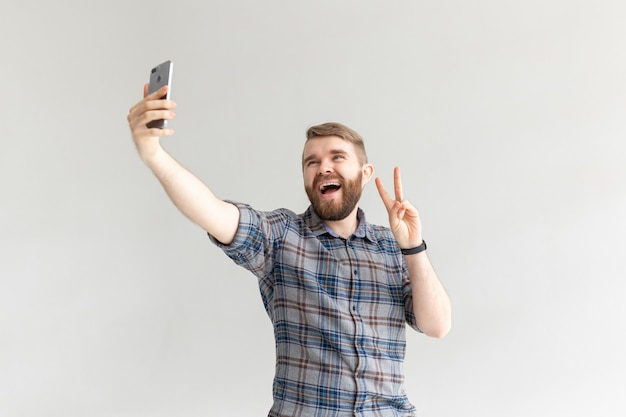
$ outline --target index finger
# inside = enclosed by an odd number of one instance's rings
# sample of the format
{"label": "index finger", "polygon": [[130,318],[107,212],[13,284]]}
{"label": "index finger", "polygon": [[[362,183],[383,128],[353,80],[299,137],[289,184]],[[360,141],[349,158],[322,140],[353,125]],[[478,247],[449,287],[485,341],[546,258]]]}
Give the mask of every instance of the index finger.
{"label": "index finger", "polygon": [[402,185],[401,181],[400,168],[395,166],[394,171],[394,189],[396,201],[402,201],[403,199]]}
{"label": "index finger", "polygon": [[387,210],[391,210],[392,206],[393,208],[394,201],[389,194],[385,189],[380,178],[377,177],[375,180],[375,183],[380,196]]}

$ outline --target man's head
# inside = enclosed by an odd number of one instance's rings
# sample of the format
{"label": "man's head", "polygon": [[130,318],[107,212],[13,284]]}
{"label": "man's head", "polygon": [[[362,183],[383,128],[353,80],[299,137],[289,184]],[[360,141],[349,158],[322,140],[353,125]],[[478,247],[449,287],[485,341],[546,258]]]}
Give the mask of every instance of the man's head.
{"label": "man's head", "polygon": [[321,219],[331,221],[342,220],[354,212],[360,199],[363,187],[371,177],[373,173],[373,167],[367,163],[367,157],[362,137],[355,131],[338,123],[327,123],[307,129],[307,138],[302,157],[302,163],[305,189],[315,211]]}
{"label": "man's head", "polygon": [[368,161],[363,139],[360,134],[346,126],[339,123],[331,122],[326,123],[310,127],[306,133],[307,142],[315,138],[329,136],[337,136],[353,144],[361,165],[365,165]]}

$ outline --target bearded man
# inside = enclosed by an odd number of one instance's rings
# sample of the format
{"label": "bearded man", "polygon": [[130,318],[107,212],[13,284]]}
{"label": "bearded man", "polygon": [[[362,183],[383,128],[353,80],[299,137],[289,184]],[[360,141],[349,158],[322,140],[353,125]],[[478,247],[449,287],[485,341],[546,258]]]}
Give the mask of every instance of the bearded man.
{"label": "bearded man", "polygon": [[276,372],[273,384],[273,404],[267,417],[407,417],[415,415],[415,408],[409,401],[403,387],[404,379],[402,368],[405,355],[405,330],[407,325],[431,337],[444,338],[451,326],[450,300],[428,258],[418,211],[403,195],[399,168],[394,169],[394,198],[389,195],[379,178],[374,181],[389,216],[389,227],[369,224],[358,205],[363,188],[373,175],[374,169],[368,162],[363,140],[357,132],[339,123],[327,123],[309,128],[302,156],[304,185],[311,204],[304,213],[297,214],[285,208],[263,213],[243,203],[220,200],[202,182],[172,158],[160,145],[160,137],[173,135],[173,130],[146,127],[153,120],[174,118],[175,102],[163,99],[167,86],[149,95],[145,85],[143,99],[130,109],[128,120],[134,141],[142,159],[160,181],[168,195],[181,212],[205,230],[211,240],[233,260],[256,276],[266,312],[273,323],[276,347]]}

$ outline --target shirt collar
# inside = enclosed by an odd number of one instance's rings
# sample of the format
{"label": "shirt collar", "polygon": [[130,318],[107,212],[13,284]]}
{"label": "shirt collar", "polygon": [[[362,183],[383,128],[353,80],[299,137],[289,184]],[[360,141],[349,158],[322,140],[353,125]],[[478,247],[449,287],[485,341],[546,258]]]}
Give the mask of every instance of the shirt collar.
{"label": "shirt collar", "polygon": [[[328,227],[324,221],[320,219],[316,212],[313,210],[312,206],[309,206],[303,216],[305,221],[315,236],[319,236],[323,234],[327,233],[334,237],[340,238],[330,227]],[[359,223],[357,229],[352,235],[359,238],[366,238],[371,241],[374,241],[371,237],[370,225],[367,223],[363,209],[357,208],[357,219]]]}

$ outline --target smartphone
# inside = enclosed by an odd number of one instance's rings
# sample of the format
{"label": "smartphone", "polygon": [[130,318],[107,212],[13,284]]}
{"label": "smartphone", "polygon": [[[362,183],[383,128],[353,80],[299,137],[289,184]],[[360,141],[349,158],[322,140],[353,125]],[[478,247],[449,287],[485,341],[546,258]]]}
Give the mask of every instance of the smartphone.
{"label": "smartphone", "polygon": [[[149,90],[149,94],[153,93],[165,85],[169,86],[167,93],[161,99],[169,99],[171,94],[171,85],[173,69],[173,62],[168,60],[152,68],[150,73]],[[164,129],[167,125],[167,120],[160,119],[151,121],[147,125],[148,128],[159,128]]]}

